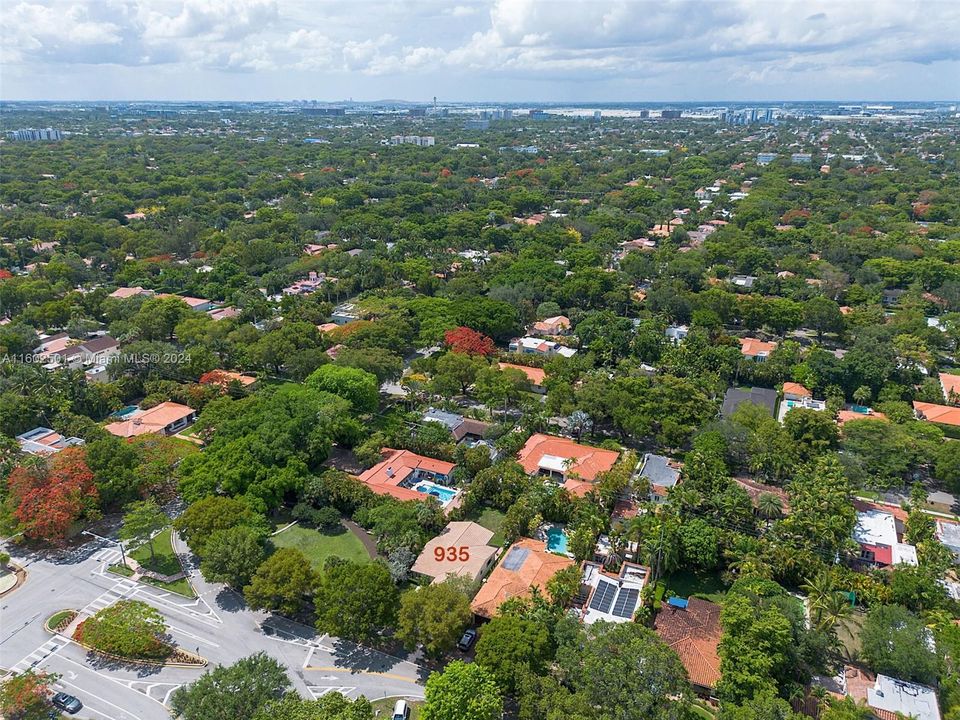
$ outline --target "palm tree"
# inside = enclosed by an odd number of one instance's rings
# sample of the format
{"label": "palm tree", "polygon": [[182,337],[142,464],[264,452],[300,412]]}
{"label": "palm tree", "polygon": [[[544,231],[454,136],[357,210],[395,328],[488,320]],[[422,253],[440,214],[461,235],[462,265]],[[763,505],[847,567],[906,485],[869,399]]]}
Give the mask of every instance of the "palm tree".
{"label": "palm tree", "polygon": [[783,503],[780,497],[773,493],[765,492],[759,495],[757,499],[757,510],[759,515],[767,520],[772,520],[781,516],[783,509]]}
{"label": "palm tree", "polygon": [[583,431],[589,432],[593,424],[592,420],[587,413],[581,410],[576,410],[568,417],[568,425],[571,430],[575,432],[577,443],[581,438]]}
{"label": "palm tree", "polygon": [[848,598],[844,593],[835,591],[829,595],[826,602],[821,611],[820,621],[818,629],[834,634],[836,626],[845,619],[851,616],[853,608]]}
{"label": "palm tree", "polygon": [[830,601],[829,597],[833,592],[832,580],[828,572],[822,572],[804,582],[801,588],[807,595],[808,606],[813,626],[819,626],[823,614]]}

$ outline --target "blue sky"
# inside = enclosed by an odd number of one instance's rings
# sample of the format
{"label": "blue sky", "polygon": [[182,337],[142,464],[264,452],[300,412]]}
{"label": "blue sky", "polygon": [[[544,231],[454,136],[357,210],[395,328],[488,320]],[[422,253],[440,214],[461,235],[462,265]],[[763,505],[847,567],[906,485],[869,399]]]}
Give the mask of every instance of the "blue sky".
{"label": "blue sky", "polygon": [[0,99],[200,100],[355,99],[550,101],[637,101],[824,99],[958,99],[960,89],[960,2],[901,0],[657,0],[506,0],[437,2],[420,0],[6,0],[0,29]]}

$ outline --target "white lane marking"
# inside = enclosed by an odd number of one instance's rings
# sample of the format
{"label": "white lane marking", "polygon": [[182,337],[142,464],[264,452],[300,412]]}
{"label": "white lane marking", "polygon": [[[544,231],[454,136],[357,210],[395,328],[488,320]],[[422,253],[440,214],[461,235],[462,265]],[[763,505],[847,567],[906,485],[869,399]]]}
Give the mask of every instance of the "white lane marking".
{"label": "white lane marking", "polygon": [[[125,717],[127,711],[123,708],[101,697],[100,697],[86,689],[76,685],[70,682],[61,680],[62,683],[71,687],[84,694],[94,698],[99,701],[119,710]],[[111,716],[85,704],[83,709],[88,709],[101,715],[109,720],[117,720]]]}
{"label": "white lane marking", "polygon": [[165,695],[162,703],[165,707],[169,707],[169,701],[170,697],[174,691],[178,689],[182,685],[176,685],[171,688]]}
{"label": "white lane marking", "polygon": [[178,627],[172,625],[168,625],[169,629],[173,631],[191,638],[203,644],[209,645],[216,648],[221,646],[200,636]]}
{"label": "white lane marking", "polygon": [[308,653],[303,662],[302,667],[307,667],[314,653],[315,649],[316,648],[310,647]]}
{"label": "white lane marking", "polygon": [[[89,667],[79,662],[73,660],[61,654],[60,659],[64,660],[107,680],[111,681],[124,687],[133,692],[138,692],[130,683],[134,683],[139,681],[127,681],[111,677]],[[145,693],[137,693],[147,697],[157,703],[163,705],[160,701]]]}

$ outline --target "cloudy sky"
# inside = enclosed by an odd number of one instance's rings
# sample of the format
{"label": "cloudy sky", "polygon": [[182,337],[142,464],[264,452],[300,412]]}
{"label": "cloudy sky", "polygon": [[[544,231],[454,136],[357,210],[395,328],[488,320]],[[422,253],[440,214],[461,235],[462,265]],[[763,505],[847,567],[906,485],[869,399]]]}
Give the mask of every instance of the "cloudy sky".
{"label": "cloudy sky", "polygon": [[587,101],[769,100],[784,99],[958,99],[960,90],[960,0],[506,0],[130,0],[4,0],[0,30],[0,99],[99,99],[368,100],[394,98],[414,100]]}

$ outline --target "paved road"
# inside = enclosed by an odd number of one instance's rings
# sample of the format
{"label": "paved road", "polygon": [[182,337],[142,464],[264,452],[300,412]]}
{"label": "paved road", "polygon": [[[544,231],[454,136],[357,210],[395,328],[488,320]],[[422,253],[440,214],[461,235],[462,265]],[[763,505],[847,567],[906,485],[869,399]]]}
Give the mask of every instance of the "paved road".
{"label": "paved road", "polygon": [[371,699],[396,696],[422,698],[426,671],[415,664],[334,638],[317,635],[312,628],[247,608],[239,596],[220,585],[205,582],[189,557],[186,563],[199,598],[189,599],[111,574],[105,569],[119,559],[119,552],[101,541],[93,541],[72,551],[38,556],[24,555],[15,547],[9,549],[15,561],[29,571],[27,582],[0,601],[0,667],[21,671],[31,667],[61,674],[57,687],[80,698],[85,707],[76,717],[97,720],[148,720],[170,718],[166,705],[173,690],[203,674],[200,669],[133,667],[102,661],[65,638],[53,637],[42,628],[45,620],[59,609],[84,609],[93,612],[122,598],[134,598],[151,604],[165,616],[173,640],[182,647],[198,652],[213,664],[228,664],[261,650],[285,664],[295,689],[306,697],[318,697],[329,692],[340,692],[353,698],[362,694]]}

